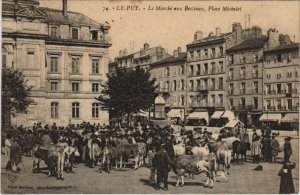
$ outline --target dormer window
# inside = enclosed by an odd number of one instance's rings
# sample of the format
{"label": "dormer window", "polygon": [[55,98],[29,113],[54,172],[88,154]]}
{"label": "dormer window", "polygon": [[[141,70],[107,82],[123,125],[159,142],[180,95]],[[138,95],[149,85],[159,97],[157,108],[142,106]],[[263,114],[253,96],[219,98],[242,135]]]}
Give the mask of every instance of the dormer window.
{"label": "dormer window", "polygon": [[71,28],[71,33],[72,39],[79,39],[79,29],[77,28]]}
{"label": "dormer window", "polygon": [[58,31],[58,27],[56,26],[51,26],[50,29],[50,36],[53,37],[58,37],[59,35]]}
{"label": "dormer window", "polygon": [[94,41],[98,40],[98,31],[93,31],[91,32],[92,40],[96,40]]}

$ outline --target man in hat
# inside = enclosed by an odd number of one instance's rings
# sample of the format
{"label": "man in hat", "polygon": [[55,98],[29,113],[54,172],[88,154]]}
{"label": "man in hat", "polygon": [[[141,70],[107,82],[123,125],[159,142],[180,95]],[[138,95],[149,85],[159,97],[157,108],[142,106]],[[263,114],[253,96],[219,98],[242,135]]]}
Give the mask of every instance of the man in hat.
{"label": "man in hat", "polygon": [[170,159],[163,145],[159,144],[161,145],[158,145],[158,152],[155,154],[153,162],[153,166],[156,168],[157,172],[157,184],[156,189],[158,189],[161,187],[159,186],[160,182],[163,182],[164,184],[164,190],[167,191],[168,189],[168,176],[170,161]]}
{"label": "man in hat", "polygon": [[275,135],[276,134],[272,133],[272,138],[270,142],[271,148],[271,163],[276,163],[277,159],[277,157],[279,149],[279,143],[277,139],[276,140]]}
{"label": "man in hat", "polygon": [[22,161],[21,153],[21,149],[20,144],[19,146],[20,141],[16,136],[13,140],[11,147],[10,157],[10,161],[12,166],[12,171],[15,172],[19,172],[20,169],[18,167],[18,163],[19,165]]}
{"label": "man in hat", "polygon": [[284,150],[284,161],[285,163],[290,162],[290,157],[292,154],[292,147],[290,142],[291,138],[292,137],[287,137],[286,139],[285,137]]}

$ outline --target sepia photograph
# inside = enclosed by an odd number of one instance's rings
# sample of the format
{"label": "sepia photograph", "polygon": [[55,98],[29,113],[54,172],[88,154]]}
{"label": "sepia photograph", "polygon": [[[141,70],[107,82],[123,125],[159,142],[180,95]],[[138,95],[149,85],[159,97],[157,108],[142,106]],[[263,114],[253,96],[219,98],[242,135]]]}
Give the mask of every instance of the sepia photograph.
{"label": "sepia photograph", "polygon": [[300,3],[296,1],[233,1],[176,0],[1,0],[1,53],[1,194],[299,194],[299,65]]}

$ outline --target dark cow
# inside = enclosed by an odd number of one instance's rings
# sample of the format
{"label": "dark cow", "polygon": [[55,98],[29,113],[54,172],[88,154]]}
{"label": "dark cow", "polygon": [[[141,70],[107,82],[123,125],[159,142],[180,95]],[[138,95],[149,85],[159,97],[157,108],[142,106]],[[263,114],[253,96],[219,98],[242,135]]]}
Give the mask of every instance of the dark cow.
{"label": "dark cow", "polygon": [[[117,161],[119,161],[120,167],[121,169],[123,166],[123,159],[125,156],[128,157],[133,157],[135,162],[135,164],[134,169],[138,169],[142,163],[140,162],[143,161],[143,156],[147,155],[146,154],[146,145],[143,143],[138,143],[136,144],[127,144],[119,145],[116,147],[116,151],[115,153],[117,156]],[[117,166],[117,162],[116,165]],[[115,167],[117,168],[119,167]]]}
{"label": "dark cow", "polygon": [[232,145],[233,151],[233,156],[234,162],[235,160],[238,164],[239,162],[239,158],[241,155],[241,158],[245,161],[246,161],[246,157],[247,151],[250,147],[250,143],[243,141],[245,140],[238,141],[240,140],[235,140],[237,141],[234,141]]}
{"label": "dark cow", "polygon": [[174,171],[177,176],[177,179],[176,188],[179,184],[181,178],[181,186],[185,185],[184,184],[184,174],[187,173],[191,173],[195,174],[206,173],[207,179],[205,186],[213,187],[215,178],[216,176],[215,174],[217,170],[217,165],[216,158],[215,154],[210,153],[212,154],[206,155],[182,155],[175,157],[175,158],[172,164],[172,167]]}

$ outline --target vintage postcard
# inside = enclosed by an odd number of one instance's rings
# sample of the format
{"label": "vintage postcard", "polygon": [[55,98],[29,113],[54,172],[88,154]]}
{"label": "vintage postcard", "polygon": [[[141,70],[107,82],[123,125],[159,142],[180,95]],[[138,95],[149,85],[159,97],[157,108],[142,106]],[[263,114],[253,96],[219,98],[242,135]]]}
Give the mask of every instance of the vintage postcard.
{"label": "vintage postcard", "polygon": [[298,1],[256,1],[122,0],[2,0],[1,41],[2,46],[1,91],[1,193],[6,194],[173,194],[286,194],[299,193],[299,53],[300,5]]}

